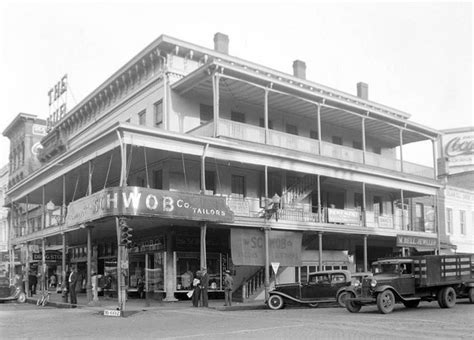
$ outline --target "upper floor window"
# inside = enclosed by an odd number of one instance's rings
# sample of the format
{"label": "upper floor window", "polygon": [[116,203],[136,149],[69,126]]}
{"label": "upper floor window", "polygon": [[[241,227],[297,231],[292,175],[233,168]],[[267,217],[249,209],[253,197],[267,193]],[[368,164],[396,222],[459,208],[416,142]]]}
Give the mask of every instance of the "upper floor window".
{"label": "upper floor window", "polygon": [[236,175],[232,175],[231,180],[231,192],[233,196],[237,196],[243,198],[245,197],[245,177],[243,176]]}
{"label": "upper floor window", "polygon": [[359,209],[357,210],[362,210],[363,206],[363,197],[362,193],[356,193],[358,192],[354,193],[354,208]]}
{"label": "upper floor window", "polygon": [[383,215],[383,202],[381,197],[379,196],[374,196],[373,199],[373,207],[375,216],[377,217],[381,215]]}
{"label": "upper floor window", "polygon": [[374,146],[373,148],[373,152],[380,155],[382,152],[382,148],[379,146]]}
{"label": "upper floor window", "polygon": [[464,210],[460,210],[460,231],[462,235],[465,235],[466,233],[466,212]]}
{"label": "upper floor window", "polygon": [[139,125],[146,125],[146,110],[144,110],[138,113],[138,121]]}
{"label": "upper floor window", "polygon": [[298,131],[297,126],[290,124],[286,124],[286,133],[296,135],[298,135]]}
{"label": "upper floor window", "polygon": [[310,130],[310,138],[313,139],[319,139],[319,135],[318,131],[314,130]]}
{"label": "upper floor window", "polygon": [[205,124],[213,120],[213,106],[208,105],[204,104],[200,104],[200,122],[201,124]]}
{"label": "upper floor window", "polygon": [[153,172],[154,182],[154,188],[157,189],[163,189],[163,172],[160,168],[160,170],[156,170]]}
{"label": "upper floor window", "polygon": [[[265,127],[265,122],[264,118],[260,118],[259,121],[259,126],[263,128]],[[273,129],[273,124],[271,120],[268,120],[268,127],[269,129]]]}
{"label": "upper floor window", "polygon": [[163,121],[163,101],[161,100],[154,104],[154,121],[155,127],[162,127]]}
{"label": "upper floor window", "polygon": [[421,203],[416,203],[415,206],[415,226],[414,230],[417,231],[424,231],[424,205]]}
{"label": "upper floor window", "polygon": [[452,234],[453,230],[453,211],[451,208],[447,208],[446,211],[446,226],[447,230],[446,230],[448,234]]}
{"label": "upper floor window", "polygon": [[[204,188],[208,191],[212,191],[214,195],[216,192],[216,186],[215,182],[216,174],[214,171],[207,171],[206,169],[205,174],[205,182],[206,188]],[[200,183],[200,187],[202,187],[202,183]]]}
{"label": "upper floor window", "polygon": [[362,143],[358,141],[353,141],[353,148],[355,149],[362,150]]}
{"label": "upper floor window", "polygon": [[332,143],[335,144],[339,145],[343,145],[343,142],[342,137],[336,136],[332,136]]}
{"label": "upper floor window", "polygon": [[232,111],[231,114],[231,120],[234,121],[238,122],[245,123],[245,115],[244,113]]}

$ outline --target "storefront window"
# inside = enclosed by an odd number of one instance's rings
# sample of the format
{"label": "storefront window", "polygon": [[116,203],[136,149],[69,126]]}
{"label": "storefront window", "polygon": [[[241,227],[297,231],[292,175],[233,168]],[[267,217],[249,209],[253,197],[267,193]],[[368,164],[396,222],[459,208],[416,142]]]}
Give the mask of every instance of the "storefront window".
{"label": "storefront window", "polygon": [[[192,281],[195,276],[197,271],[200,270],[200,254],[197,252],[175,252],[176,262],[176,289],[179,291],[188,290],[192,289]],[[207,270],[209,278],[209,291],[214,290],[218,291],[223,289],[222,282],[222,276],[225,268],[227,268],[228,260],[227,254],[215,253],[207,253]]]}

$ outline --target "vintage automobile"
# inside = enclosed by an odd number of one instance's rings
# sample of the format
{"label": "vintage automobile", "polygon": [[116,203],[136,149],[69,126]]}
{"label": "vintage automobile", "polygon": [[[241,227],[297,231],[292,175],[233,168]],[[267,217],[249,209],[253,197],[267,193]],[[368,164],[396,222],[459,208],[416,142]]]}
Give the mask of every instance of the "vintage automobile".
{"label": "vintage automobile", "polygon": [[361,283],[362,282],[364,278],[373,276],[373,272],[357,272],[351,274],[351,285],[349,286],[345,286],[341,288],[337,291],[336,296],[337,301],[340,306],[345,308],[346,307],[345,300],[349,295],[350,291],[351,293],[351,288],[360,287]]}
{"label": "vintage automobile", "polygon": [[330,271],[325,271],[310,273],[309,278],[307,283],[297,283],[277,284],[274,290],[269,292],[268,307],[273,310],[277,310],[282,308],[289,303],[303,304],[312,307],[316,307],[321,303],[329,303],[336,302],[336,293],[343,287],[351,286],[351,273],[346,270],[332,270]]}
{"label": "vintage automobile", "polygon": [[22,303],[26,302],[26,295],[23,290],[22,286],[22,282],[17,277],[14,284],[10,285],[10,280],[6,277],[0,277],[0,303],[11,301],[16,301]]}

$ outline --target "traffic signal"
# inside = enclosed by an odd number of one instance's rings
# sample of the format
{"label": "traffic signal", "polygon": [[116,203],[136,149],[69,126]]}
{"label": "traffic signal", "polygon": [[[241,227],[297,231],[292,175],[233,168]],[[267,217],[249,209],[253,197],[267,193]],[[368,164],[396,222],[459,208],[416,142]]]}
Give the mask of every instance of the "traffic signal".
{"label": "traffic signal", "polygon": [[126,248],[130,248],[132,244],[132,236],[131,232],[134,230],[128,225],[126,218],[122,217],[120,219],[119,217],[120,235],[120,242],[122,246],[123,244]]}

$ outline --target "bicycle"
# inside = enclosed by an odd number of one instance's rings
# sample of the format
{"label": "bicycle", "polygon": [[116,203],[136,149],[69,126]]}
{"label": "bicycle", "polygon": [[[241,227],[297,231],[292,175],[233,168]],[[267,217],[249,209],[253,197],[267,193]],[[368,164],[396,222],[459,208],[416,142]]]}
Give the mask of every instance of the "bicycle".
{"label": "bicycle", "polygon": [[50,295],[49,291],[47,290],[43,290],[40,297],[37,301],[37,306],[43,306],[43,307],[47,305],[49,301]]}

